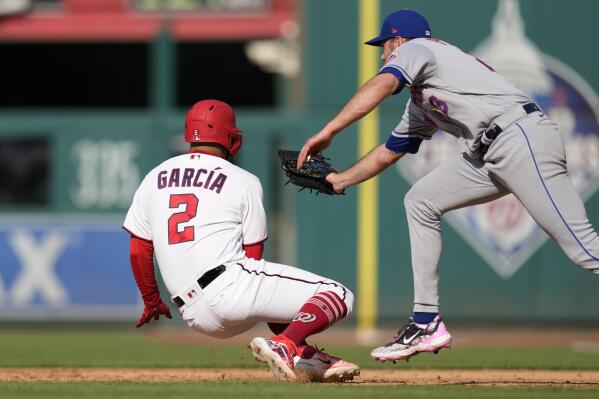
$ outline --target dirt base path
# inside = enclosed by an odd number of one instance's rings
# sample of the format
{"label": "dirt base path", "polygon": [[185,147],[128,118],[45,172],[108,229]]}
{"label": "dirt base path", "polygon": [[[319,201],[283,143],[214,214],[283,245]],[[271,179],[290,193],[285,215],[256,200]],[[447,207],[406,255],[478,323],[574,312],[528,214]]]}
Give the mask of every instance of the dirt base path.
{"label": "dirt base path", "polygon": [[[446,384],[492,386],[579,386],[599,388],[599,371],[560,371],[538,370],[387,370],[365,370],[350,384],[373,384],[427,385]],[[211,381],[234,380],[268,381],[273,379],[268,369],[229,369],[225,368],[211,369],[170,368],[166,369],[150,368],[0,368],[0,381],[38,382],[42,381],[59,382],[84,381],[121,381],[144,382]]]}

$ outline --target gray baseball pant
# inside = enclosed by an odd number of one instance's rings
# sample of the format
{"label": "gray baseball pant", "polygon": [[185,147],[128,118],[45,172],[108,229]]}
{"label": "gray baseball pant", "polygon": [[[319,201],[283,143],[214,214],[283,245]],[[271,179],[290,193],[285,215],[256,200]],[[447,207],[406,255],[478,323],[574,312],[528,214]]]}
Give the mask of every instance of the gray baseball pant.
{"label": "gray baseball pant", "polygon": [[587,217],[584,205],[568,176],[563,139],[556,124],[548,117],[538,111],[522,118],[505,129],[490,147],[483,160],[468,155],[464,153],[442,164],[418,181],[405,196],[404,202],[408,220],[414,281],[414,312],[438,312],[439,302],[438,286],[439,282],[439,261],[442,247],[441,232],[441,216],[452,210],[488,202],[511,193],[515,195],[536,222],[562,249],[575,264],[599,275],[599,237]]}

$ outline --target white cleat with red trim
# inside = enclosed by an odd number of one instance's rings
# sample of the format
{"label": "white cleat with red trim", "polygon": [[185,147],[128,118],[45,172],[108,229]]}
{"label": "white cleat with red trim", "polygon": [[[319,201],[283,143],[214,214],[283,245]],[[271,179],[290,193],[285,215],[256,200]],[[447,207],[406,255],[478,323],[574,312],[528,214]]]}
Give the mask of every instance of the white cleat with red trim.
{"label": "white cleat with red trim", "polygon": [[271,338],[255,337],[248,346],[256,360],[267,363],[276,379],[286,381],[296,381],[296,376],[293,363],[294,363],[295,350],[294,345],[285,339],[281,339],[279,335]]}
{"label": "white cleat with red trim", "polygon": [[343,360],[337,357],[328,354],[317,348],[307,345],[303,346],[299,346],[294,361],[294,365],[296,373],[306,375],[311,381],[332,382],[342,382],[351,380],[360,374],[360,368],[355,364]]}

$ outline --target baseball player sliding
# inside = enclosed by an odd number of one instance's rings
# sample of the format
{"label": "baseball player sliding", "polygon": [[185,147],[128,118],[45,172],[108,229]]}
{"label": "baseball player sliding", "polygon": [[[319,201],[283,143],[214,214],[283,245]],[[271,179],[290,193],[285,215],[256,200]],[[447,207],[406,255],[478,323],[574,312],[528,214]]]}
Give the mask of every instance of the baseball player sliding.
{"label": "baseball player sliding", "polygon": [[155,251],[161,275],[173,302],[177,306],[184,321],[198,332],[217,338],[233,337],[249,329],[259,322],[266,322],[275,335],[269,338],[255,337],[249,345],[256,360],[267,362],[277,379],[294,380],[298,373],[306,373],[311,379],[329,381],[346,381],[359,374],[358,366],[320,351],[306,342],[307,337],[324,330],[352,312],[353,294],[340,283],[294,267],[269,262],[262,259],[264,242],[267,238],[266,218],[262,202],[262,187],[258,178],[230,162],[241,148],[242,140],[233,109],[217,99],[197,102],[189,111],[185,121],[185,140],[190,143],[190,152],[167,160],[148,173],[135,194],[123,227],[131,234],[130,257],[133,273],[146,306],[136,327],[162,316],[171,317],[168,307],[161,301],[154,274],[153,255]]}
{"label": "baseball player sliding", "polygon": [[599,238],[588,220],[583,203],[568,176],[564,144],[557,126],[529,97],[517,89],[482,61],[443,41],[431,38],[430,28],[424,17],[410,9],[391,13],[383,22],[380,34],[365,44],[384,47],[381,59],[385,62],[378,74],[365,84],[324,128],[305,143],[298,158],[298,168],[302,166],[309,154],[316,154],[329,146],[335,135],[379,105],[384,99],[408,87],[411,95],[402,118],[385,143],[375,148],[343,173],[331,173],[326,178],[337,192],[375,176],[407,154],[416,154],[422,142],[440,130],[465,139],[466,151],[436,168],[413,186],[404,199],[409,228],[414,284],[414,312],[408,323],[395,336],[392,341],[372,351],[372,357],[380,361],[406,359],[421,352],[435,352],[451,346],[452,338],[439,314],[439,260],[441,252],[441,215],[454,209],[487,202],[513,192],[536,222],[553,238],[572,261],[583,268],[599,275]]}

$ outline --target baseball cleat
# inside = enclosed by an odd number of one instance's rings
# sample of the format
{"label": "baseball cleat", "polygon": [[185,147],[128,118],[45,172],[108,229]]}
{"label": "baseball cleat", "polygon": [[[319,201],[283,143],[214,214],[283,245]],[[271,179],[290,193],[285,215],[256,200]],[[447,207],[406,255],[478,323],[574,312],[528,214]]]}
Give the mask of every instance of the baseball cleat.
{"label": "baseball cleat", "polygon": [[308,377],[310,381],[331,382],[340,382],[349,381],[360,374],[360,368],[355,364],[343,360],[337,357],[328,354],[317,348],[307,345],[300,346],[294,359],[294,366],[297,373],[301,373]]}
{"label": "baseball cleat", "polygon": [[256,360],[267,363],[272,371],[275,378],[279,380],[288,381],[296,381],[296,376],[294,370],[293,359],[295,354],[292,348],[283,342],[279,342],[275,336],[269,339],[257,337],[252,340],[248,346]]}
{"label": "baseball cleat", "polygon": [[437,353],[442,349],[451,347],[452,342],[452,338],[440,316],[438,314],[430,324],[416,324],[411,317],[409,323],[402,328],[395,336],[393,340],[385,345],[375,349],[371,352],[371,356],[375,360],[383,362],[386,360],[398,361],[396,360],[404,360],[408,361],[410,357],[422,352],[430,352]]}

